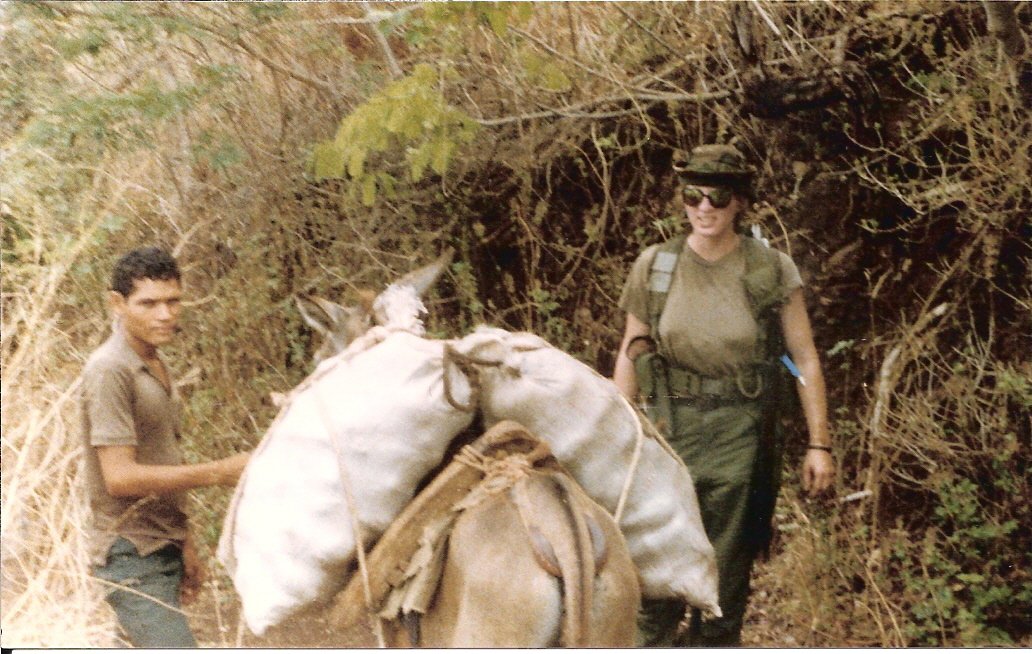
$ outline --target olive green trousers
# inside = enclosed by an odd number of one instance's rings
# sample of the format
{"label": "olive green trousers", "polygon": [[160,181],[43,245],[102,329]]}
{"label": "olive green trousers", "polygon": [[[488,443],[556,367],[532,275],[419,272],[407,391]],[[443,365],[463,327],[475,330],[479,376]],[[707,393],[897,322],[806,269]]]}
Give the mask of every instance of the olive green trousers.
{"label": "olive green trousers", "polygon": [[651,647],[694,646],[740,646],[742,625],[749,593],[749,579],[757,548],[749,531],[755,527],[755,519],[750,513],[761,428],[761,407],[758,401],[721,407],[706,411],[675,403],[672,409],[673,427],[669,442],[687,464],[695,486],[705,530],[716,552],[719,581],[719,602],[723,616],[704,619],[694,610],[686,630],[679,630],[678,625],[685,616],[686,603],[679,600],[644,600],[639,623],[639,645]]}

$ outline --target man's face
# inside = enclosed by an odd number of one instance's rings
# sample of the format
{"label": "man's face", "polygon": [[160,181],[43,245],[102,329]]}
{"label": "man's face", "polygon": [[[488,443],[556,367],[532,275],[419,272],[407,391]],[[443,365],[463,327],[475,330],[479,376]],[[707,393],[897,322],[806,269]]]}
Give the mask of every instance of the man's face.
{"label": "man's face", "polygon": [[181,285],[176,279],[160,280],[146,278],[134,280],[133,289],[127,298],[114,291],[111,292],[112,309],[121,319],[123,327],[130,339],[155,348],[171,341],[176,329],[181,308]]}

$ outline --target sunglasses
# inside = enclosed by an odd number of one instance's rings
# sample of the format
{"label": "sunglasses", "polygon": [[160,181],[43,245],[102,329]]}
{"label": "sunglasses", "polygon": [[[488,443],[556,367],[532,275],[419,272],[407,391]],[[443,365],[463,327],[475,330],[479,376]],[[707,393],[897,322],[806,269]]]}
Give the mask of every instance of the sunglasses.
{"label": "sunglasses", "polygon": [[699,205],[704,198],[708,198],[711,206],[718,209],[727,207],[730,204],[734,194],[731,188],[725,187],[714,187],[709,193],[705,193],[699,188],[692,186],[685,186],[682,191],[683,199],[688,206],[695,207]]}

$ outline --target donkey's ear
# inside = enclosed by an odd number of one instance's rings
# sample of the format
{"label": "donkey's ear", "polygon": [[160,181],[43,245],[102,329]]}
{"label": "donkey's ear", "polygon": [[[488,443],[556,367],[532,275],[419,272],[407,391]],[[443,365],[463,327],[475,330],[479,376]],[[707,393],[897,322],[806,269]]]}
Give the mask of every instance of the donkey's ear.
{"label": "donkey's ear", "polygon": [[418,295],[422,296],[437,280],[450,263],[454,253],[453,249],[449,247],[432,263],[426,266],[405,275],[394,283],[399,286],[409,286],[413,287]]}
{"label": "donkey's ear", "polygon": [[295,303],[305,323],[324,336],[333,332],[341,314],[345,312],[345,308],[327,300],[314,296],[294,296]]}

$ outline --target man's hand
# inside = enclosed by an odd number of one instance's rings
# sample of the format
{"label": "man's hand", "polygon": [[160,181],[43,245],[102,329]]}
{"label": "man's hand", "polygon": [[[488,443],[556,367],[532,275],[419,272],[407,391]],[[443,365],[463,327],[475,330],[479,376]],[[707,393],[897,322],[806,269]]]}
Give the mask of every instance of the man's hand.
{"label": "man's hand", "polygon": [[804,460],[802,474],[802,484],[805,491],[812,495],[817,495],[830,488],[834,481],[836,469],[834,459],[830,453],[822,450],[814,449],[809,449]]}
{"label": "man's hand", "polygon": [[237,482],[251,456],[250,451],[233,455],[217,461],[217,470],[218,478],[216,484],[224,486],[234,486]]}
{"label": "man's hand", "polygon": [[182,553],[184,573],[180,588],[180,601],[184,606],[193,602],[197,597],[206,579],[206,573],[192,539],[189,535],[184,543]]}

